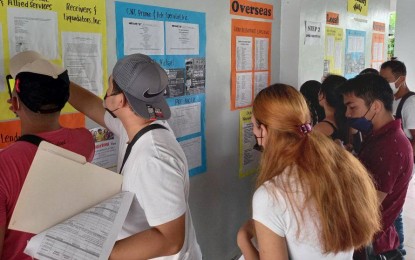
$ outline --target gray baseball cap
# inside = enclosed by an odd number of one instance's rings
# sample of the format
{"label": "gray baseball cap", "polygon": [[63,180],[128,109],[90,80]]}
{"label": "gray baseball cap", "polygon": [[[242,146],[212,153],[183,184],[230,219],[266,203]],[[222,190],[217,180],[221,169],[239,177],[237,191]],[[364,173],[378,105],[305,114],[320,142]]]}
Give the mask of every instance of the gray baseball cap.
{"label": "gray baseball cap", "polygon": [[137,114],[146,119],[157,119],[166,120],[170,118],[171,112],[164,96],[165,91],[168,85],[168,76],[164,69],[156,62],[149,57],[143,54],[131,54],[120,59],[116,64],[113,70],[112,75],[113,79],[118,86],[124,93],[131,107]]}

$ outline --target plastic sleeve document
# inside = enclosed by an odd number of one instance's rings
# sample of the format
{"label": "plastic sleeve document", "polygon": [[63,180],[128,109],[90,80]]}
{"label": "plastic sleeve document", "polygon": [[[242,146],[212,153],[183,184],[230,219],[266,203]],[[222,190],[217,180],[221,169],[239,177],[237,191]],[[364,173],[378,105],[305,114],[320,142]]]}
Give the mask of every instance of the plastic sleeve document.
{"label": "plastic sleeve document", "polygon": [[129,210],[134,194],[130,192],[122,192],[107,200],[33,237],[29,242],[24,252],[29,255],[37,259],[69,259],[86,260],[95,259],[104,260],[108,259],[115,242]]}
{"label": "plastic sleeve document", "polygon": [[133,198],[133,193],[121,192],[122,176],[116,173],[86,162],[84,157],[46,142],[42,142],[39,146],[18,200],[9,225],[10,229],[39,234],[32,239],[25,251],[35,257],[41,259],[107,259],[128,212]]}

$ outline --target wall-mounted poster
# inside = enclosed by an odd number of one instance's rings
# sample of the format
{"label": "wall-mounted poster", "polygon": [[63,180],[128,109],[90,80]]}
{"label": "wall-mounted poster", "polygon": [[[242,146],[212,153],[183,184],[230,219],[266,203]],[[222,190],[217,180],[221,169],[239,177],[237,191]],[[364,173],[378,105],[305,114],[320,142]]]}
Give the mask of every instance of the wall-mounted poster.
{"label": "wall-mounted poster", "polygon": [[252,174],[257,171],[260,154],[260,152],[253,149],[253,148],[256,143],[255,137],[253,133],[253,123],[251,122],[252,112],[252,108],[249,108],[240,110],[240,116],[239,139],[239,177],[242,178]]}
{"label": "wall-mounted poster", "polygon": [[[98,95],[102,95],[107,85],[107,77],[106,38],[106,7],[105,2],[94,0],[85,1],[79,0],[43,0],[15,1],[0,1],[0,126],[0,149],[6,147],[10,142],[10,135],[15,137],[20,135],[20,123],[13,112],[8,109],[10,104],[6,102],[10,95],[4,77],[9,74],[9,61],[12,56],[23,51],[32,50],[37,51],[54,63],[66,67],[71,80]],[[69,105],[62,110],[63,114],[59,120],[66,126],[79,127],[85,126],[85,118]]]}
{"label": "wall-mounted poster", "polygon": [[324,60],[325,68],[325,73],[341,75],[343,74],[342,70],[343,66],[343,29],[341,28],[330,27],[326,27],[325,34],[326,32],[325,41],[325,56]]}
{"label": "wall-mounted poster", "polygon": [[385,39],[385,35],[381,33],[373,33],[372,36],[372,46],[371,67],[376,69],[379,71],[382,64],[385,60],[384,55],[385,50],[384,45]]}
{"label": "wall-mounted poster", "polygon": [[345,63],[345,69],[344,73],[346,78],[348,79],[352,78],[360,73],[365,67],[365,49],[366,31],[361,31],[346,29],[346,40]]}
{"label": "wall-mounted poster", "polygon": [[348,12],[362,15],[366,16],[368,15],[369,1],[370,0],[348,0],[348,4],[347,9]]}
{"label": "wall-mounted poster", "polygon": [[170,107],[172,114],[169,123],[185,153],[188,160],[190,175],[206,172],[205,116],[206,61],[206,35],[205,14],[199,12],[120,2],[115,2],[116,12],[117,55],[119,59],[127,55],[135,53],[142,53],[147,55],[157,62],[166,70],[169,80],[168,86],[165,96]]}
{"label": "wall-mounted poster", "polygon": [[255,95],[261,90],[269,85],[271,77],[271,31],[272,23],[233,19],[232,24],[231,61],[231,109],[234,110],[251,106]]}

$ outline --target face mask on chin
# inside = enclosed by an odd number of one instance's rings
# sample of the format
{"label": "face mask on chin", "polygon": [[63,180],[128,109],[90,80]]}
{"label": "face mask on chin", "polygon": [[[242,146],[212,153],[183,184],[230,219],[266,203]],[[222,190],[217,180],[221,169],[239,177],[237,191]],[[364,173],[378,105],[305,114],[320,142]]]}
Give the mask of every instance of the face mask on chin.
{"label": "face mask on chin", "polygon": [[396,83],[399,79],[401,77],[397,77],[399,78],[397,79],[393,82],[390,82],[389,84],[392,90],[394,96],[397,92],[398,92],[400,87],[402,84],[397,87],[396,88]]}
{"label": "face mask on chin", "polygon": [[369,107],[369,108],[366,112],[362,117],[354,118],[347,118],[347,122],[349,126],[359,131],[363,134],[365,135],[369,134],[372,130],[373,129],[373,125],[372,121],[376,114],[369,120],[365,116],[369,111],[371,107]]}
{"label": "face mask on chin", "polygon": [[109,110],[106,106],[105,101],[108,96],[106,94],[103,100],[103,106],[106,111],[114,118],[118,118],[117,117],[113,112],[119,109],[120,108],[118,108],[114,110]]}

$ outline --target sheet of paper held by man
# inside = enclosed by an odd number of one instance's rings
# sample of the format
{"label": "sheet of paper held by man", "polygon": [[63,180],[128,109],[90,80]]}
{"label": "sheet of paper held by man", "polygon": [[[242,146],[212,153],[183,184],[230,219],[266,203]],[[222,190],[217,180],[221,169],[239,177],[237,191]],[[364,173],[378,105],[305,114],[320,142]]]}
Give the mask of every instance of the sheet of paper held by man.
{"label": "sheet of paper held by man", "polygon": [[121,175],[110,171],[87,162],[84,157],[62,148],[46,142],[42,142],[39,146],[36,154],[20,194],[9,225],[10,229],[37,234],[53,226],[62,222],[75,215],[88,209],[121,192],[122,179]]}
{"label": "sheet of paper held by man", "polygon": [[68,259],[87,260],[95,259],[100,260],[104,260],[108,259],[115,242],[125,220],[135,193],[127,192],[122,192],[107,200],[33,237],[29,242],[24,252],[29,255],[37,259],[60,259],[64,260]]}

